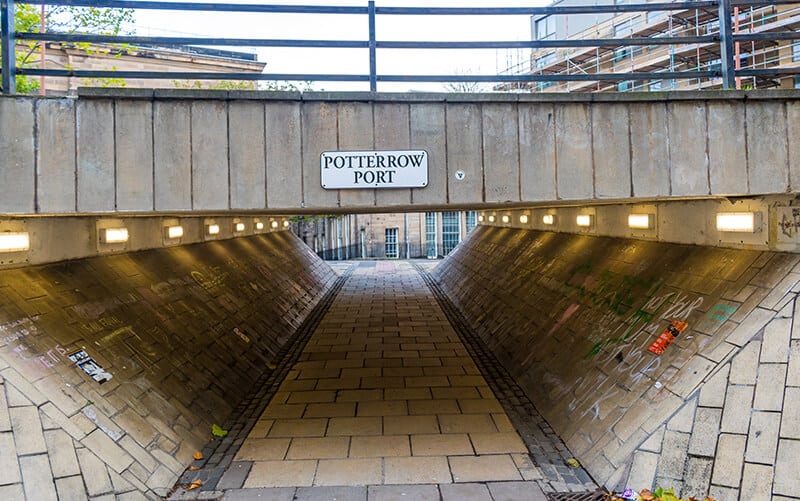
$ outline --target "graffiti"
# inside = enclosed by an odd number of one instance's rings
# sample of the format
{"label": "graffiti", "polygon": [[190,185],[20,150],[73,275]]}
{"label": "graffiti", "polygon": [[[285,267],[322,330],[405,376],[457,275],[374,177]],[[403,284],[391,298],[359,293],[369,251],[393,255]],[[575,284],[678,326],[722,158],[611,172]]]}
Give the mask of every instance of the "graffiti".
{"label": "graffiti", "polygon": [[795,238],[800,232],[800,209],[792,208],[791,211],[791,215],[787,217],[788,210],[783,210],[781,216],[781,221],[777,224],[782,234],[789,238]]}
{"label": "graffiti", "polygon": [[33,317],[26,317],[2,324],[0,324],[0,334],[8,334],[0,339],[0,344],[8,344],[34,333],[38,332],[38,328],[33,322],[39,319],[38,315]]}
{"label": "graffiti", "polygon": [[210,291],[224,284],[229,275],[229,272],[223,272],[220,267],[208,267],[205,273],[198,271],[192,271],[191,274],[192,279],[205,290]]}
{"label": "graffiti", "polygon": [[606,270],[601,271],[596,279],[592,273],[593,269],[592,264],[589,262],[572,269],[566,282],[567,286],[578,290],[580,296],[589,299],[594,306],[604,305],[619,315],[624,315],[632,309],[638,297],[649,297],[662,286],[662,282],[654,278],[644,279],[630,275],[622,275]]}
{"label": "graffiti", "polygon": [[69,308],[82,318],[90,320],[94,320],[98,318],[108,311],[123,306],[134,304],[140,301],[141,297],[133,291],[128,294],[100,301],[89,302],[73,306]]}

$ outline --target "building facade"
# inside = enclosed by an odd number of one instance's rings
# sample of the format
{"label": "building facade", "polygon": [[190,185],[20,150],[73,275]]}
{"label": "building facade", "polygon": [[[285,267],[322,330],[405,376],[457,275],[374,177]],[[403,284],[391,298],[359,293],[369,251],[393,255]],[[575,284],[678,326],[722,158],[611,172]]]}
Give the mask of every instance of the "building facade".
{"label": "building facade", "polygon": [[445,211],[443,212],[359,214],[296,218],[292,225],[293,231],[322,258],[333,260],[358,259],[416,259],[421,258],[436,259],[448,255],[477,224],[477,211]]}
{"label": "building facade", "polygon": [[[201,47],[187,46],[166,47],[122,46],[102,44],[84,44],[49,42],[45,45],[44,58],[46,69],[122,71],[233,73],[262,73],[266,63],[258,61],[255,53],[213,49]],[[72,94],[79,87],[173,88],[232,88],[248,90],[257,90],[258,81],[229,81],[204,79],[178,80],[167,78],[144,79],[140,78],[82,78],[71,76],[67,77],[30,77],[41,81],[45,94],[60,95]],[[37,48],[30,62],[30,66],[41,67],[41,53]],[[18,42],[17,51],[30,51],[29,46]]]}
{"label": "building facade", "polygon": [[[557,75],[604,73],[702,71],[720,70],[721,64],[718,43],[694,43],[678,45],[667,45],[538,49],[531,54],[530,63],[510,70],[516,74]],[[611,14],[540,15],[531,17],[532,40],[561,40],[603,38],[704,36],[720,33],[715,9],[685,9],[672,11],[654,11]],[[518,87],[535,92],[649,91],[713,89],[722,87],[722,78],[704,78],[689,80],[631,80],[619,82],[599,81],[562,82],[553,81],[526,83]],[[773,40],[735,43],[736,67],[742,69],[797,68],[800,73],[800,40]],[[743,34],[755,33],[764,34],[800,30],[800,4],[734,8],[733,32]],[[785,88],[800,88],[800,75],[787,75],[780,78],[751,77],[737,79],[737,87],[744,89]],[[590,0],[596,5],[640,3],[644,0]],[[557,0],[551,6],[586,5],[588,0]]]}

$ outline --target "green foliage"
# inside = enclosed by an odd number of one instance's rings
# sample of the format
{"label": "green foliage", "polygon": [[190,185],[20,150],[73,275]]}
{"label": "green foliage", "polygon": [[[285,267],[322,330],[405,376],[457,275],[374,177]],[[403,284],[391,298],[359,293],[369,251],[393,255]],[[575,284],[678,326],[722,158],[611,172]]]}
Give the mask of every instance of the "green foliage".
{"label": "green foliage", "polygon": [[[74,33],[88,33],[106,35],[117,35],[130,33],[124,28],[134,22],[134,12],[128,9],[62,6],[56,6],[45,9],[45,28],[47,32]],[[15,32],[39,32],[41,24],[41,12],[39,7],[29,4],[15,4]],[[18,68],[33,67],[39,65],[40,41],[27,45],[19,44],[16,53],[16,64]],[[31,93],[39,90],[39,79],[23,76],[16,76],[17,93]],[[106,49],[92,51],[90,43],[77,43],[76,47],[90,54],[102,52],[106,54],[114,53],[115,57],[120,57],[123,51],[130,49],[126,44],[113,45]],[[119,79],[96,79],[106,86],[119,86]]]}

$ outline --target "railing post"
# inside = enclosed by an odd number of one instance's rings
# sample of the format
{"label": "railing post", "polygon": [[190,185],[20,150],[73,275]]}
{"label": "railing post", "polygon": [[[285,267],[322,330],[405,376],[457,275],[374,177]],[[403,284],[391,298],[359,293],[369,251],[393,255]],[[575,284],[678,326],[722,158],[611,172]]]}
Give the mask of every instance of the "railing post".
{"label": "railing post", "polygon": [[369,50],[370,72],[370,92],[377,92],[377,80],[376,57],[376,30],[375,7],[375,0],[369,0],[368,3],[369,29]]}
{"label": "railing post", "polygon": [[14,21],[14,0],[0,0],[0,41],[2,54],[0,60],[2,64],[2,85],[3,93],[8,94],[15,94],[16,90],[15,81],[16,73]]}
{"label": "railing post", "polygon": [[736,85],[735,80],[735,71],[734,48],[732,37],[732,32],[731,17],[732,13],[730,0],[719,0],[719,12],[718,16],[719,22],[720,48],[720,52],[723,86],[724,89],[735,89]]}

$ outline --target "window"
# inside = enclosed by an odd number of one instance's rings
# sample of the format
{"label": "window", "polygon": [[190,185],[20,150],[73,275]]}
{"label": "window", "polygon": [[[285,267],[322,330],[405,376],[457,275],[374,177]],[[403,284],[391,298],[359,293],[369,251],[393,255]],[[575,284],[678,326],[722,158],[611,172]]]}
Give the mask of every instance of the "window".
{"label": "window", "polygon": [[442,212],[442,231],[443,253],[445,255],[449,254],[457,245],[460,240],[460,213],[455,211]]}
{"label": "window", "polygon": [[535,63],[536,68],[544,68],[551,65],[555,63],[557,59],[555,51],[540,57],[536,58]]}
{"label": "window", "polygon": [[536,37],[537,40],[544,40],[550,38],[555,38],[556,32],[556,24],[554,16],[546,16],[546,17],[539,19],[535,21]]}
{"label": "window", "polygon": [[385,245],[386,257],[391,259],[395,259],[399,257],[398,248],[398,228],[385,228]]}
{"label": "window", "polygon": [[633,81],[622,81],[617,84],[617,91],[620,92],[624,92],[629,91],[633,89],[634,83]]}
{"label": "window", "polygon": [[800,89],[800,76],[795,76],[794,79],[794,88],[796,89]]}
{"label": "window", "polygon": [[646,23],[651,24],[659,21],[666,18],[669,12],[665,11],[648,11],[646,14]]}
{"label": "window", "polygon": [[800,60],[800,40],[794,42],[792,49],[792,60],[796,62]]}
{"label": "window", "polygon": [[477,213],[474,211],[467,211],[466,214],[466,229],[467,233],[471,232],[477,225]]}
{"label": "window", "polygon": [[438,256],[437,239],[437,213],[433,212],[427,212],[425,215],[425,224],[426,246],[426,254],[429,259],[434,259]]}
{"label": "window", "polygon": [[661,91],[663,87],[662,86],[662,81],[658,80],[650,82],[649,86],[649,90],[652,91]]}

